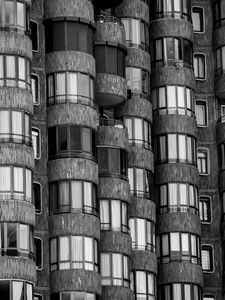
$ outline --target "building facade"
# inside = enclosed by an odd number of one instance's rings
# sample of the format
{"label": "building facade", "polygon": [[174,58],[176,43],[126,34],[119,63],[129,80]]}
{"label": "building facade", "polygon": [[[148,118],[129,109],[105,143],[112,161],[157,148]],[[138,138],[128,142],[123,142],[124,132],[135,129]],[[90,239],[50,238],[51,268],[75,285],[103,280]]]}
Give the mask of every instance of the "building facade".
{"label": "building facade", "polygon": [[0,238],[0,300],[208,300],[225,300],[224,262],[225,222],[225,104],[225,0],[25,0],[0,0]]}

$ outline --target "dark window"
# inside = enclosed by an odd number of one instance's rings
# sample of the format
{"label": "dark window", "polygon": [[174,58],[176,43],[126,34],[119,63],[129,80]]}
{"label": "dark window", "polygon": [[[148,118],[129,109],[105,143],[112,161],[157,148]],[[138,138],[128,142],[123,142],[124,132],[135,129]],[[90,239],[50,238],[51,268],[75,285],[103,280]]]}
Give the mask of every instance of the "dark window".
{"label": "dark window", "polygon": [[210,223],[211,221],[211,204],[210,197],[205,197],[201,196],[199,199],[199,210],[200,218],[202,223]]}
{"label": "dark window", "polygon": [[202,264],[203,272],[213,272],[214,268],[213,261],[213,247],[210,245],[202,245],[201,255],[202,259]]}
{"label": "dark window", "polygon": [[30,21],[31,35],[32,45],[32,49],[35,53],[36,52],[39,50],[39,40],[38,27],[38,23],[35,21]]}
{"label": "dark window", "polygon": [[67,157],[75,157],[80,155],[95,156],[95,130],[87,127],[77,126],[69,126],[63,125],[58,127],[49,128],[48,132],[49,148],[49,159],[55,159],[56,155],[58,157],[62,156]]}
{"label": "dark window", "polygon": [[36,266],[37,270],[41,270],[43,266],[43,243],[42,239],[35,237],[34,240],[35,252],[36,262]]}
{"label": "dark window", "polygon": [[117,148],[103,147],[98,147],[98,154],[99,168],[99,172],[103,174],[114,175],[128,176],[127,175],[127,153],[125,150]]}
{"label": "dark window", "polygon": [[79,212],[91,214],[97,214],[98,209],[96,202],[96,187],[93,183],[85,181],[71,180],[63,180],[61,181],[49,182],[50,213],[57,213],[70,212],[74,213]]}
{"label": "dark window", "polygon": [[13,299],[26,300],[33,300],[33,288],[32,284],[28,283],[24,281],[14,280],[1,280],[0,283],[0,295],[2,300],[9,300]]}
{"label": "dark window", "polygon": [[40,94],[39,85],[39,76],[35,74],[31,74],[31,83],[32,93],[33,99],[33,103],[37,105],[37,103],[38,105],[40,100],[39,97],[39,92]]}
{"label": "dark window", "polygon": [[49,52],[59,51],[72,50],[77,51],[86,52],[93,55],[93,29],[90,24],[82,23],[74,21],[70,21],[65,19],[57,21],[53,19],[45,22],[46,50],[47,54]]}
{"label": "dark window", "polygon": [[128,98],[132,98],[132,94],[141,94],[143,98],[148,98],[150,93],[150,75],[148,71],[139,68],[133,67],[126,67],[126,77],[128,93]]}
{"label": "dark window", "polygon": [[42,208],[41,193],[41,187],[40,183],[33,182],[33,199],[35,207],[35,211],[37,214],[41,213]]}
{"label": "dark window", "polygon": [[203,18],[204,12],[203,8],[199,7],[193,7],[192,10],[192,16],[193,28],[195,33],[200,33],[204,32],[204,20]]}

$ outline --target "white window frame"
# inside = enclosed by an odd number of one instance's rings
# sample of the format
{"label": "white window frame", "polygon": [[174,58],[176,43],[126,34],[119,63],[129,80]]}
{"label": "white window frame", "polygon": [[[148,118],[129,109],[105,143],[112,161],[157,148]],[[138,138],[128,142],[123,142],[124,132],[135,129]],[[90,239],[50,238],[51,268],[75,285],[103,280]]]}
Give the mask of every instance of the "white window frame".
{"label": "white window frame", "polygon": [[[201,102],[205,102],[205,113],[206,121],[206,125],[202,125],[197,123],[197,127],[201,127],[205,128],[203,127],[208,127],[208,120],[209,122],[208,117],[208,104],[207,100],[203,99],[195,99],[195,114],[196,112],[196,106],[198,101]],[[197,121],[197,116],[196,118],[196,123]]]}
{"label": "white window frame", "polygon": [[32,52],[36,53],[39,52],[40,46],[39,40],[40,42],[39,35],[39,23],[36,21],[32,19],[30,19],[30,23],[33,22],[37,24],[37,50],[33,50],[32,48]]}
{"label": "white window frame", "polygon": [[215,271],[214,258],[214,246],[211,244],[207,244],[203,243],[205,244],[201,244],[201,258],[202,256],[202,246],[204,246],[211,247],[212,251],[212,258],[211,256],[212,262],[212,270],[210,271],[204,270],[202,267],[203,273],[213,273]]}
{"label": "white window frame", "polygon": [[210,216],[211,220],[210,222],[206,221],[202,221],[201,219],[201,224],[211,224],[212,222],[212,201],[211,196],[202,194],[200,194],[199,197],[199,208],[200,206],[200,199],[203,198],[207,198],[209,199],[210,207]]}
{"label": "white window frame", "polygon": [[42,267],[40,268],[39,269],[36,265],[36,270],[38,271],[42,271],[43,269],[43,239],[40,237],[34,236],[34,239],[37,239],[41,241],[41,263]]}
{"label": "white window frame", "polygon": [[34,298],[36,296],[40,297],[41,300],[43,300],[43,295],[36,293],[34,293]]}
{"label": "white window frame", "polygon": [[[31,72],[31,92],[32,90],[32,76],[33,76],[37,77],[38,85],[37,92],[38,98],[38,102],[34,102],[33,100],[33,105],[35,106],[39,106],[40,104],[40,76],[36,73]],[[32,96],[33,98],[33,93]]]}
{"label": "white window frame", "polygon": [[205,32],[205,11],[204,7],[200,6],[192,6],[192,12],[193,14],[193,10],[194,8],[201,9],[202,11],[202,20],[203,22],[202,27],[203,25],[203,31],[199,31],[201,32],[197,31],[194,31],[194,27],[193,30],[194,34],[204,34]]}
{"label": "white window frame", "polygon": [[[39,155],[37,157],[33,157],[36,159],[34,160],[40,160],[41,158],[41,132],[40,128],[32,126],[32,134],[34,130],[35,131],[38,131],[38,140],[39,146],[38,144],[39,148]],[[32,145],[33,143],[33,133],[32,135]],[[34,146],[33,144],[33,148],[34,150]]]}
{"label": "white window frame", "polygon": [[205,72],[204,76],[205,74],[204,78],[201,78],[195,77],[196,82],[197,81],[206,81],[207,77],[207,68],[206,61],[206,57],[205,53],[199,52],[194,52],[193,55],[193,69],[194,67],[194,59],[195,55],[200,55],[204,56],[204,68]]}
{"label": "white window frame", "polygon": [[[42,184],[40,182],[33,180],[33,183],[38,184],[40,187],[40,202],[41,206],[40,204],[41,207],[40,212],[35,212],[36,215],[41,215],[42,213]],[[34,205],[35,205],[35,204],[33,201]]]}
{"label": "white window frame", "polygon": [[196,154],[197,158],[197,164],[198,162],[198,150],[202,150],[202,152],[206,152],[207,154],[207,160],[206,158],[207,166],[207,172],[205,173],[200,173],[198,169],[198,171],[200,176],[208,176],[210,173],[210,158],[209,149],[205,147],[197,147],[197,156]]}

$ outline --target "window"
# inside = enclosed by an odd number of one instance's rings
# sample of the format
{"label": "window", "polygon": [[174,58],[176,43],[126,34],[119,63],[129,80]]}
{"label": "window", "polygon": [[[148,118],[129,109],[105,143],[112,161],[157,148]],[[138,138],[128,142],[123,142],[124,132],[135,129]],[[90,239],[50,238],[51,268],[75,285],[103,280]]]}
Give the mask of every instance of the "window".
{"label": "window", "polygon": [[148,198],[148,199],[151,198],[152,200],[152,196],[153,190],[152,192],[153,184],[153,176],[152,172],[146,169],[136,168],[128,168],[128,176],[130,187],[130,191],[132,196]]}
{"label": "window", "polygon": [[83,292],[63,292],[59,293],[51,294],[50,299],[51,300],[95,300],[99,299],[98,296],[97,296],[94,294]]}
{"label": "window", "polygon": [[205,59],[205,55],[203,54],[194,54],[194,69],[195,79],[198,80],[205,80],[206,78],[206,72]]}
{"label": "window", "polygon": [[224,190],[221,194],[222,202],[223,216],[222,217],[224,221],[225,219],[225,192]]}
{"label": "window", "polygon": [[1,165],[0,168],[0,200],[18,200],[30,202],[32,201],[32,173],[29,169],[21,167],[5,165],[5,166]]}
{"label": "window", "polygon": [[172,233],[163,234],[156,236],[156,245],[158,261],[161,263],[168,263],[172,261],[187,261],[194,264],[200,264],[200,240],[199,236],[193,234],[180,232],[170,232]]}
{"label": "window", "polygon": [[211,202],[210,197],[202,196],[200,196],[199,201],[199,210],[200,218],[202,223],[210,223],[211,221]]}
{"label": "window", "polygon": [[31,227],[32,226],[16,223],[0,223],[1,237],[0,247],[1,249],[1,256],[23,256],[31,258],[29,259],[34,259],[34,250],[33,231]]}
{"label": "window", "polygon": [[80,126],[76,125],[61,125],[56,127],[52,127],[48,129],[48,134],[49,156],[49,160],[62,157],[79,157],[84,156],[88,158],[92,158],[96,156],[95,137],[96,133],[94,129],[87,127]]}
{"label": "window", "polygon": [[142,146],[147,149],[150,149],[151,147],[151,123],[146,120],[139,118],[132,117],[132,118],[125,117],[124,120],[126,126],[128,130],[128,134],[129,142],[130,144],[134,144],[136,146]]}
{"label": "window", "polygon": [[2,299],[7,300],[11,299],[16,300],[14,299],[25,300],[33,300],[33,285],[29,283],[24,281],[14,280],[0,280],[0,294]]}
{"label": "window", "polygon": [[31,116],[28,114],[21,111],[7,110],[0,109],[0,142],[10,142],[24,144],[31,146]]}
{"label": "window", "polygon": [[213,23],[214,29],[219,27],[223,25],[224,24],[225,16],[225,4],[223,0],[217,0],[212,3],[213,12]]}
{"label": "window", "polygon": [[45,23],[45,35],[46,53],[57,51],[62,51],[71,50],[85,52],[93,55],[93,32],[94,28],[91,23],[82,23],[82,20],[80,18],[79,22],[73,21],[69,18],[64,18],[62,20],[55,18],[56,19],[46,20]]}
{"label": "window", "polygon": [[208,122],[207,104],[207,102],[203,100],[197,100],[195,106],[195,112],[196,116],[197,126],[202,127],[207,126]]}
{"label": "window", "polygon": [[105,230],[120,231],[126,233],[130,232],[129,231],[128,224],[128,204],[125,202],[117,200],[100,200],[100,220],[101,230]]}
{"label": "window", "polygon": [[212,295],[208,295],[204,294],[203,296],[203,300],[215,300],[215,297]]}
{"label": "window", "polygon": [[20,56],[10,55],[6,55],[0,54],[0,87],[18,87],[24,89],[28,89],[30,90],[31,81],[30,74],[30,62],[27,58]]}
{"label": "window", "polygon": [[97,214],[96,193],[96,185],[90,182],[85,181],[71,180],[63,180],[59,181],[49,182],[50,213],[54,214],[66,212],[77,213]]}
{"label": "window", "polygon": [[149,98],[150,90],[150,75],[148,71],[137,68],[131,67],[126,67],[126,77],[128,92],[128,98],[132,98],[132,94],[141,94],[141,96],[145,98]]}
{"label": "window", "polygon": [[129,264],[130,266],[130,260],[128,256],[118,253],[102,253],[100,254],[101,266],[101,282],[102,286],[108,285],[112,285],[129,287],[130,281],[130,277],[129,273],[130,269]]}
{"label": "window", "polygon": [[208,149],[202,148],[198,148],[197,151],[197,162],[198,170],[200,175],[208,175],[209,173],[210,168],[209,167],[209,153]]}
{"label": "window", "polygon": [[32,20],[31,22],[30,20],[31,35],[32,47],[32,51],[37,52],[38,52],[39,48],[39,39],[38,24],[37,22]]}
{"label": "window", "polygon": [[157,186],[156,191],[156,199],[158,199],[158,209],[160,214],[164,213],[177,212],[188,212],[194,214],[198,214],[198,192],[197,187],[191,184],[187,183],[177,183],[173,182],[175,183],[170,183],[164,184]]}
{"label": "window", "polygon": [[175,133],[173,134],[169,134],[157,136],[154,141],[154,145],[155,159],[156,163],[174,163],[181,162],[185,163],[194,164],[196,163],[195,142],[195,138],[184,134],[179,134]]}
{"label": "window", "polygon": [[148,251],[155,252],[155,224],[149,220],[137,218],[132,218],[130,219],[129,220],[129,225],[131,233],[132,244],[132,248],[136,250],[144,250]]}
{"label": "window", "polygon": [[18,30],[23,30],[28,34],[30,29],[29,24],[30,20],[29,11],[29,6],[24,3],[14,0],[3,0],[1,1],[0,12],[0,23],[1,27],[17,27]]}
{"label": "window", "polygon": [[202,259],[202,264],[203,272],[212,272],[214,271],[213,258],[213,247],[210,245],[202,245],[201,255]]}
{"label": "window", "polygon": [[89,75],[81,73],[75,72],[62,72],[58,73],[55,73],[47,75],[47,94],[48,106],[63,103],[80,103],[85,105],[89,105],[93,106],[94,91],[93,88],[93,80]]}
{"label": "window", "polygon": [[121,20],[124,26],[125,30],[125,35],[126,43],[128,47],[132,47],[139,48],[146,51],[149,51],[149,24],[148,24],[141,20],[129,18],[122,18]]}
{"label": "window", "polygon": [[103,147],[98,146],[98,153],[99,173],[101,174],[105,174],[109,176],[113,176],[126,177],[127,175],[127,151],[119,148]]}
{"label": "window", "polygon": [[38,271],[42,270],[43,266],[43,240],[40,238],[35,237],[34,240],[35,253],[36,261],[36,267]]}
{"label": "window", "polygon": [[220,145],[219,143],[219,166],[222,170],[223,169],[225,168],[225,143],[221,143]]}
{"label": "window", "polygon": [[218,77],[225,73],[225,46],[223,46],[221,47],[216,49],[215,52],[215,76]]}
{"label": "window", "polygon": [[78,236],[74,236],[61,236],[50,240],[50,271],[60,270],[67,269],[84,269],[98,272],[98,243],[96,239],[90,237]]}
{"label": "window", "polygon": [[37,182],[33,182],[33,200],[35,207],[35,212],[36,214],[40,214],[42,211],[42,206],[41,189],[41,184]]}
{"label": "window", "polygon": [[136,299],[145,299],[154,300],[156,295],[156,277],[154,273],[143,271],[133,271],[131,274],[131,288],[134,292],[136,297]]}
{"label": "window", "polygon": [[174,114],[178,114],[192,116],[194,115],[193,108],[193,92],[190,88],[183,86],[176,86],[170,85],[172,86],[164,86],[157,88],[153,88],[152,93],[153,111],[154,115]]}
{"label": "window", "polygon": [[31,86],[32,90],[33,102],[34,105],[38,105],[40,100],[39,93],[40,92],[39,89],[39,76],[36,74],[31,74]]}
{"label": "window", "polygon": [[153,2],[152,17],[152,19],[170,18],[183,19],[190,21],[191,21],[191,6],[189,2],[190,1],[182,0],[166,0],[168,1],[162,0],[158,0]]}
{"label": "window", "polygon": [[201,7],[192,7],[192,16],[193,28],[195,33],[203,33],[204,31],[204,9]]}
{"label": "window", "polygon": [[192,55],[193,51],[192,50],[193,46],[191,42],[188,40],[180,38],[168,37],[164,38],[162,38],[154,40],[153,39],[153,44],[151,49],[152,53],[151,52],[152,62],[152,68],[155,68],[164,66],[169,65],[174,66],[179,68],[179,64],[177,63],[182,63],[183,61],[183,66],[192,68]]}
{"label": "window", "polygon": [[34,300],[43,300],[43,296],[38,294],[34,294]]}
{"label": "window", "polygon": [[96,68],[96,72],[99,73],[106,73],[115,75],[126,78],[125,77],[125,53],[124,49],[118,47],[111,47],[108,45],[95,45],[95,50]]}
{"label": "window", "polygon": [[201,300],[202,298],[201,287],[197,285],[188,283],[171,283],[173,284],[168,284],[159,286],[158,289],[158,300],[178,300],[182,299],[187,300]]}
{"label": "window", "polygon": [[41,142],[40,133],[40,129],[36,128],[32,128],[32,139],[33,143],[34,157],[36,159],[40,159],[41,153]]}

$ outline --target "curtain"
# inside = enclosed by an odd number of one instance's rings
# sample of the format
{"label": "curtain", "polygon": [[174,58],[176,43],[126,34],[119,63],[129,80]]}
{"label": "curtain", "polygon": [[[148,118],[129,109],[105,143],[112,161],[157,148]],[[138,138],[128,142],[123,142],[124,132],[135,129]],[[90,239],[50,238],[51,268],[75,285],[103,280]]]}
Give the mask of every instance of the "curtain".
{"label": "curtain", "polygon": [[138,219],[137,217],[136,221],[137,229],[137,246],[141,248],[141,249],[145,249],[146,245],[146,223],[145,219]]}
{"label": "curtain", "polygon": [[178,137],[178,143],[179,153],[178,158],[181,160],[186,160],[187,156],[186,151],[186,136],[184,135],[179,134]]}
{"label": "curtain", "polygon": [[3,86],[4,78],[4,68],[3,59],[3,55],[0,55],[0,86]]}
{"label": "curtain", "polygon": [[194,187],[193,185],[189,185],[189,202],[190,206],[196,206],[195,203]]}
{"label": "curtain", "polygon": [[29,251],[29,226],[27,225],[19,224],[19,249],[22,250]]}
{"label": "curtain", "polygon": [[136,238],[136,231],[135,233],[136,228],[135,224],[136,220],[137,219],[131,218],[129,220],[130,233],[132,242],[132,244],[134,243],[135,245],[137,241]]}
{"label": "curtain", "polygon": [[191,90],[188,88],[186,88],[186,94],[187,108],[190,109],[191,109],[191,105],[192,95]]}
{"label": "curtain", "polygon": [[146,278],[146,272],[142,271],[136,271],[136,293],[139,294],[139,293],[141,294],[145,294],[147,293]]}
{"label": "curtain", "polygon": [[89,92],[90,87],[89,80],[89,76],[84,74],[79,73],[78,76],[78,95],[83,97],[85,98],[89,98],[90,96],[90,90]]}
{"label": "curtain", "polygon": [[162,237],[162,255],[165,256],[169,255],[169,238],[168,234],[163,234]]}
{"label": "curtain", "polygon": [[70,252],[69,241],[69,237],[60,237],[59,239],[60,247],[59,251],[60,253],[59,257],[60,263],[59,268],[62,269],[69,269],[70,267],[70,262],[68,262],[70,259]]}
{"label": "curtain", "polygon": [[86,207],[87,205],[89,209],[93,206],[92,199],[92,184],[89,182],[85,182],[83,183],[84,185],[84,203]]}
{"label": "curtain", "polygon": [[93,238],[88,237],[84,237],[85,247],[84,251],[85,269],[88,270],[94,270],[94,251],[93,242]]}
{"label": "curtain", "polygon": [[172,108],[176,108],[177,107],[176,100],[176,87],[174,86],[167,86],[167,103],[168,109]]}
{"label": "curtain", "polygon": [[143,120],[139,118],[134,118],[134,137],[136,141],[136,143],[140,143],[141,142],[142,144],[143,138]]}
{"label": "curtain", "polygon": [[[26,63],[25,58],[21,57],[19,57],[18,60],[18,62],[19,80],[21,80],[25,81],[26,77]],[[24,83],[20,83],[21,88],[22,87],[25,87],[25,83],[23,82]]]}
{"label": "curtain", "polygon": [[170,285],[165,285],[164,288],[165,295],[165,299],[161,299],[164,300],[171,300],[171,296],[170,298],[171,293],[169,292],[171,292],[170,287]]}
{"label": "curtain", "polygon": [[5,1],[5,24],[8,25],[15,25],[15,20],[14,5],[14,1]]}
{"label": "curtain", "polygon": [[180,300],[182,299],[181,290],[181,284],[173,284],[173,300]]}
{"label": "curtain", "polygon": [[132,43],[135,44],[139,45],[141,43],[140,30],[141,32],[140,27],[140,20],[134,19],[132,19],[131,22],[131,31],[132,39]]}
{"label": "curtain", "polygon": [[124,26],[125,32],[125,38],[127,42],[130,42],[132,40],[131,31],[131,23],[132,19],[128,19],[122,18],[121,20]]}
{"label": "curtain", "polygon": [[132,119],[130,118],[125,118],[125,124],[128,130],[128,138],[131,139],[129,140],[134,139],[134,137],[132,127]]}
{"label": "curtain", "polygon": [[150,273],[149,275],[148,273],[148,293],[152,295],[155,295],[155,278],[154,274]]}
{"label": "curtain", "polygon": [[160,193],[159,191],[160,195],[159,198],[160,206],[167,206],[167,186],[165,183],[164,185],[160,185]]}
{"label": "curtain", "polygon": [[84,267],[84,261],[83,237],[81,236],[72,236],[72,249],[71,256],[73,268],[80,269]]}
{"label": "curtain", "polygon": [[17,167],[13,167],[14,177],[14,191],[17,192],[23,192],[24,180],[24,175],[23,168]]}
{"label": "curtain", "polygon": [[187,156],[188,162],[192,162],[193,161],[192,152],[192,138],[188,136],[187,137]]}
{"label": "curtain", "polygon": [[[171,1],[174,1],[172,0],[163,0],[164,13],[165,12],[171,12],[172,10],[172,5]],[[177,1],[179,0],[174,0]]]}
{"label": "curtain", "polygon": [[110,201],[111,203],[111,215],[112,229],[115,230],[121,229],[121,208],[120,201],[116,200],[112,200]]}
{"label": "curtain", "polygon": [[12,111],[12,134],[14,138],[18,139],[20,138],[21,140],[22,133],[23,135],[22,128],[22,113],[18,111]]}
{"label": "curtain", "polygon": [[180,250],[180,237],[179,233],[170,233],[170,244],[171,252],[175,252],[176,253],[171,253],[172,255],[176,254],[175,255],[179,254]]}
{"label": "curtain", "polygon": [[189,235],[185,233],[183,233],[181,234],[182,244],[182,255],[189,255]]}
{"label": "curtain", "polygon": [[57,262],[57,238],[53,238],[52,240],[51,238],[50,245],[50,263],[53,264]]}
{"label": "curtain", "polygon": [[140,192],[141,193],[145,192],[144,185],[144,171],[145,170],[141,169],[136,168],[136,190],[138,194]]}
{"label": "curtain", "polygon": [[114,253],[112,253],[112,269],[113,285],[122,285],[122,265],[123,267],[122,258],[122,254]]}
{"label": "curtain", "polygon": [[100,217],[101,227],[102,229],[106,228],[104,229],[109,229],[110,222],[109,217],[109,201],[107,200],[100,200]]}
{"label": "curtain", "polygon": [[177,159],[177,135],[175,134],[168,134],[168,159]]}
{"label": "curtain", "polygon": [[178,192],[178,187],[177,183],[170,183],[168,184],[169,192],[169,206],[177,206],[178,204],[178,198],[177,200],[178,195],[177,190]]}
{"label": "curtain", "polygon": [[196,236],[191,234],[191,255],[193,256],[197,256],[197,245]]}
{"label": "curtain", "polygon": [[179,12],[181,12],[180,1],[181,0],[172,0],[174,5],[174,11]]}
{"label": "curtain", "polygon": [[101,271],[102,281],[102,285],[106,285],[110,284],[111,280],[105,277],[109,277],[111,275],[110,268],[111,270],[110,254],[108,253],[102,253],[100,254],[101,266]]}
{"label": "curtain", "polygon": [[60,102],[64,102],[66,95],[66,88],[65,83],[66,77],[66,73],[57,73],[56,76],[56,94],[57,100],[60,104]]}
{"label": "curtain", "polygon": [[59,209],[67,211],[70,206],[69,188],[69,182],[67,181],[60,181],[58,186],[59,188],[59,204],[58,202]]}
{"label": "curtain", "polygon": [[128,179],[130,186],[130,191],[133,192],[134,190],[134,169],[132,168],[128,168]]}
{"label": "curtain", "polygon": [[159,157],[159,161],[165,161],[166,157],[166,136],[160,136],[159,139],[159,151],[158,155]]}
{"label": "curtain", "polygon": [[[23,300],[23,282],[21,281],[13,281],[12,284],[13,293],[13,297],[12,300]],[[30,300],[31,298],[30,299],[28,298]]]}
{"label": "curtain", "polygon": [[78,89],[77,76],[79,76],[75,73],[69,72],[67,74],[67,96],[69,100],[75,103],[77,102],[77,93],[78,95],[77,87]]}
{"label": "curtain", "polygon": [[180,184],[179,186],[180,190],[180,194],[179,196],[180,200],[179,198],[180,205],[185,205],[186,207],[188,203],[187,198],[187,185],[185,184]]}
{"label": "curtain", "polygon": [[129,68],[131,72],[131,86],[130,88],[134,91],[138,93],[141,93],[142,91],[142,70],[137,68],[135,68],[131,67],[133,68]]}
{"label": "curtain", "polygon": [[196,103],[195,110],[197,122],[198,125],[205,125],[206,123],[206,109],[205,102],[203,102],[197,101]]}
{"label": "curtain", "polygon": [[1,166],[0,169],[0,192],[7,192],[5,191],[10,192],[11,190],[11,176],[10,167],[5,167]]}
{"label": "curtain", "polygon": [[127,204],[126,203],[122,203],[122,226],[126,226],[127,227],[128,223],[127,225],[128,221],[127,208]]}
{"label": "curtain", "polygon": [[178,107],[185,108],[185,100],[184,87],[177,86],[177,95],[178,103]]}
{"label": "curtain", "polygon": [[190,284],[184,284],[184,300],[191,300],[191,288]]}
{"label": "curtain", "polygon": [[32,194],[32,174],[31,170],[27,169],[26,170],[26,197],[27,197],[29,202],[31,202]]}
{"label": "curtain", "polygon": [[33,296],[32,289],[33,291],[32,286],[32,285],[28,283],[26,285],[26,289],[27,299],[25,300],[33,300]]}
{"label": "curtain", "polygon": [[6,58],[6,77],[9,78],[15,78],[15,58],[16,57],[7,55]]}

